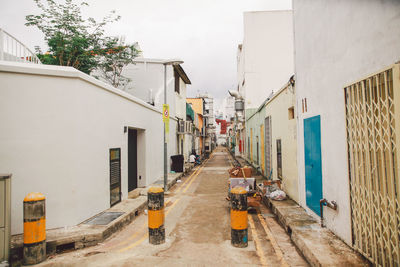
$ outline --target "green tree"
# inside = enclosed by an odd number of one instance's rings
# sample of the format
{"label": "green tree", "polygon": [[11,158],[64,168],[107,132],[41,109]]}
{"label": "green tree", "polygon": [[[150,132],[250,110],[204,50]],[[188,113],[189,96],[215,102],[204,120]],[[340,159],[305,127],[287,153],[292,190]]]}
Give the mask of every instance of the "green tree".
{"label": "green tree", "polygon": [[112,11],[98,23],[94,18],[83,19],[81,12],[81,6],[89,6],[84,2],[77,4],[73,3],[73,0],[67,0],[63,3],[59,4],[52,0],[38,0],[34,0],[37,6],[42,10],[42,14],[38,15],[30,15],[26,16],[27,26],[35,26],[44,33],[47,44],[49,48],[49,52],[43,54],[39,48],[37,48],[38,56],[42,63],[47,64],[66,66],[71,66],[80,70],[88,74],[99,65],[98,55],[102,54],[105,48],[104,45],[108,45],[110,38],[104,37],[104,27],[109,23],[119,20],[120,16],[115,15],[115,11]]}
{"label": "green tree", "polygon": [[123,68],[129,64],[133,64],[135,59],[141,52],[138,48],[138,43],[131,44],[127,44],[121,39],[114,37],[108,37],[104,39],[104,49],[100,50],[98,56],[98,65],[96,71],[99,75],[95,75],[96,78],[103,79],[115,87],[119,88],[123,87],[132,80],[122,75]]}

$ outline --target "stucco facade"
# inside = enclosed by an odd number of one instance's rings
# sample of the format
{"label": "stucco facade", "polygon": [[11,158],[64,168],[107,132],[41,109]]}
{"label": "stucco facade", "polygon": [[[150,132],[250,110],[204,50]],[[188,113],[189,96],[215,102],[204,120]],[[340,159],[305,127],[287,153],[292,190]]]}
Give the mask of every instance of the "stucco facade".
{"label": "stucco facade", "polygon": [[344,86],[362,78],[366,75],[375,72],[400,60],[400,2],[395,0],[373,1],[354,0],[350,1],[327,1],[293,0],[295,43],[296,92],[298,115],[298,168],[300,187],[300,204],[313,214],[306,204],[305,175],[304,132],[304,120],[320,115],[321,154],[322,174],[322,189],[323,197],[330,201],[336,201],[338,206],[337,211],[324,207],[324,213],[326,226],[348,244],[352,245],[351,215],[349,185],[344,93]]}
{"label": "stucco facade", "polygon": [[139,187],[148,185],[163,176],[163,128],[161,110],[146,103],[141,100],[101,82],[73,68],[44,65],[0,62],[0,119],[2,126],[0,133],[0,172],[12,174],[12,234],[22,233],[23,212],[22,205],[25,195],[31,192],[42,192],[46,197],[46,216],[48,229],[75,225],[110,207],[110,162],[109,149],[114,148],[121,148],[121,185],[122,199],[128,198],[128,129],[137,129],[137,181]]}
{"label": "stucco facade", "polygon": [[[272,170],[272,177],[275,179],[282,179],[282,188],[291,198],[297,202],[299,201],[297,162],[297,132],[295,115],[297,111],[295,108],[295,87],[290,85],[286,85],[281,89],[266,103],[265,110],[265,116],[270,117],[271,129],[271,144],[272,148],[271,152]],[[281,173],[278,173],[278,154],[277,141],[280,141],[281,167]],[[262,149],[264,153],[266,148]],[[267,143],[264,138],[264,143]]]}
{"label": "stucco facade", "polygon": [[[123,90],[157,107],[161,108],[164,101],[164,64],[165,60],[159,59],[141,58],[137,58],[134,64],[128,65],[123,71],[123,75],[131,79],[130,84],[129,82]],[[166,65],[166,72],[167,100],[170,110],[170,117],[180,120],[186,120],[186,100],[187,86],[190,82],[183,70],[180,66]],[[177,134],[177,125],[175,121],[171,119],[169,129],[176,134],[168,140],[168,149],[171,155],[183,154],[186,160],[188,160],[188,152],[192,148],[187,145],[191,142],[185,140],[185,134]]]}
{"label": "stucco facade", "polygon": [[197,151],[196,152],[200,155],[203,153],[204,149],[204,138],[203,133],[205,132],[205,128],[203,114],[204,105],[203,100],[202,98],[187,98],[186,100],[191,106],[193,110],[198,118],[198,130],[200,131],[200,135],[197,142],[198,146],[196,146]]}
{"label": "stucco facade", "polygon": [[257,108],[262,102],[272,91],[280,88],[294,72],[293,49],[293,28],[292,11],[256,11],[254,12],[244,12],[243,18],[244,22],[243,44],[238,47],[237,61],[238,79],[238,90],[245,99],[245,108]]}
{"label": "stucco facade", "polygon": [[[282,188],[291,198],[297,202],[299,201],[297,165],[297,144],[296,135],[295,102],[294,86],[287,84],[279,90],[269,99],[265,100],[258,109],[246,109],[246,135],[247,137],[244,155],[251,164],[260,170],[265,177],[275,180],[281,179],[282,183]],[[266,132],[266,128],[270,130],[268,135]],[[267,122],[265,118],[269,118]],[[266,124],[269,123],[269,128]],[[269,135],[269,142],[267,139]],[[280,147],[278,148],[278,141]]]}

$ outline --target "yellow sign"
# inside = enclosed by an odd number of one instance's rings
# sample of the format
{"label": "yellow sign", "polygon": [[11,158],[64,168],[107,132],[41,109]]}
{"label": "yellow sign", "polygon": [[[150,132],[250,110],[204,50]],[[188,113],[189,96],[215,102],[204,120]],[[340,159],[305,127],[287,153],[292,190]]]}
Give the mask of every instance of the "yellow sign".
{"label": "yellow sign", "polygon": [[168,121],[169,123],[169,105],[167,104],[163,104],[163,122],[164,122]]}
{"label": "yellow sign", "polygon": [[165,125],[166,140],[168,143],[169,129],[169,117],[170,119],[169,112],[169,105],[167,104],[163,104],[163,112],[162,117],[163,115],[163,121]]}

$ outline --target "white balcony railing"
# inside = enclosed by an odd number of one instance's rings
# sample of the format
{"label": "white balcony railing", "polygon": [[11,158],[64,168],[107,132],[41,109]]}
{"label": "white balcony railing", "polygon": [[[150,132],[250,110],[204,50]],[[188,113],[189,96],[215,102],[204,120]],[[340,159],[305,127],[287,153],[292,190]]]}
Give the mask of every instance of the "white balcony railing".
{"label": "white balcony railing", "polygon": [[31,50],[18,40],[7,32],[0,28],[0,60],[31,63],[41,64],[39,58]]}

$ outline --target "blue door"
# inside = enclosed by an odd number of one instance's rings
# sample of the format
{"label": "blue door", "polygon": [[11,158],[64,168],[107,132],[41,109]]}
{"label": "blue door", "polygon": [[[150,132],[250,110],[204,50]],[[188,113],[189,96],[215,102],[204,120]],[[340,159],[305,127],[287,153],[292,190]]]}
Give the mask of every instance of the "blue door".
{"label": "blue door", "polygon": [[320,211],[320,207],[319,202],[322,197],[322,177],[321,154],[321,143],[320,120],[320,115],[303,120],[304,122],[304,142],[305,164],[305,176],[306,198],[306,203],[309,208],[321,217]]}

